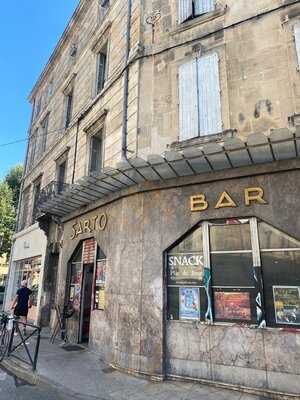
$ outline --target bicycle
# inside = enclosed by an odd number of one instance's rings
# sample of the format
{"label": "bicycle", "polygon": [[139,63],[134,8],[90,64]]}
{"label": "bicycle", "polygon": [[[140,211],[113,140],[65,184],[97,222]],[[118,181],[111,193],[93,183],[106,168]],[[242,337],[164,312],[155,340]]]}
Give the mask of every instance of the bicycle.
{"label": "bicycle", "polygon": [[8,352],[10,339],[10,333],[9,324],[12,319],[13,321],[13,317],[8,314],[4,312],[3,312],[0,318],[0,362],[2,362]]}

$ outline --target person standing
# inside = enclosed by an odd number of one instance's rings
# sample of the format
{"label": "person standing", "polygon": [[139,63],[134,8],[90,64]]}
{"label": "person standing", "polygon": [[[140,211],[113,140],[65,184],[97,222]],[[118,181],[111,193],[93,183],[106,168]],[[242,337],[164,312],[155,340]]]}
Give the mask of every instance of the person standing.
{"label": "person standing", "polygon": [[[26,324],[27,322],[27,318],[29,309],[32,305],[32,301],[31,296],[32,296],[32,292],[27,286],[28,282],[24,279],[21,283],[21,287],[18,289],[15,297],[12,304],[12,309],[14,312],[15,316],[20,318],[23,323]],[[24,325],[24,333],[26,333],[26,325]]]}

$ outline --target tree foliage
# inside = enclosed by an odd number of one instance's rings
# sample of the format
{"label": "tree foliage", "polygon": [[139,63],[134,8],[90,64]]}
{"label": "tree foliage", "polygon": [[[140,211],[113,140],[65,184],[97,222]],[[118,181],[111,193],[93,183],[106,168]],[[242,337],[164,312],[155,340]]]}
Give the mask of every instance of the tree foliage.
{"label": "tree foliage", "polygon": [[14,204],[14,194],[12,190],[7,183],[8,182],[0,182],[0,241],[2,244],[0,247],[0,254],[9,254],[11,246],[11,240],[14,230],[15,226],[16,214]]}
{"label": "tree foliage", "polygon": [[13,204],[14,202],[15,209],[17,209],[20,190],[21,182],[23,174],[23,167],[20,163],[10,169],[9,173],[5,176],[5,181],[11,189],[13,193]]}

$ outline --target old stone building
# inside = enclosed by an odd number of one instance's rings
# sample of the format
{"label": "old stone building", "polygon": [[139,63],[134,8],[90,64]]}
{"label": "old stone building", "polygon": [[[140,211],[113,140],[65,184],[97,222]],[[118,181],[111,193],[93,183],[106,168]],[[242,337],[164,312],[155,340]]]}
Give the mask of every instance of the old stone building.
{"label": "old stone building", "polygon": [[69,340],[85,344],[115,367],[157,379],[181,377],[230,385],[283,399],[283,393],[300,394],[300,330],[300,208],[299,204],[300,100],[300,6],[297,1],[281,0],[226,1],[202,0],[82,0],[30,95],[33,109],[25,173],[19,211],[19,230],[15,235],[10,272],[8,302],[21,278],[29,279],[36,292],[35,320],[53,326],[55,305],[72,307],[75,313],[66,321]]}

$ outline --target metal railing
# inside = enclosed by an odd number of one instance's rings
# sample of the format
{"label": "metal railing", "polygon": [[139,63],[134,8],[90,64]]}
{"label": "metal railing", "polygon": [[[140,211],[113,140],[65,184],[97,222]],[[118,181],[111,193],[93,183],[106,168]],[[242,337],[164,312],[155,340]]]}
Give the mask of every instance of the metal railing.
{"label": "metal railing", "polygon": [[38,326],[18,320],[4,312],[3,311],[1,318],[1,333],[0,337],[1,351],[1,361],[5,358],[15,358],[31,367],[34,372],[36,370],[40,345],[41,333],[41,328]]}
{"label": "metal railing", "polygon": [[52,181],[47,185],[43,188],[41,190],[38,197],[36,204],[37,209],[42,209],[43,205],[43,204],[52,199],[56,196],[61,194],[65,191],[70,187],[70,185],[66,183],[56,181]]}
{"label": "metal railing", "polygon": [[[17,320],[13,320],[13,327],[11,332],[8,350],[7,357],[13,357],[27,364],[32,367],[33,371],[37,370],[36,369],[39,351],[41,334],[41,328],[37,326],[19,321]],[[26,353],[17,351],[22,349],[22,346]],[[25,333],[29,327],[31,333]],[[31,338],[35,340],[31,342],[31,343],[27,341]],[[21,331],[20,326],[23,327],[23,332]],[[17,333],[17,335],[14,334]]]}

